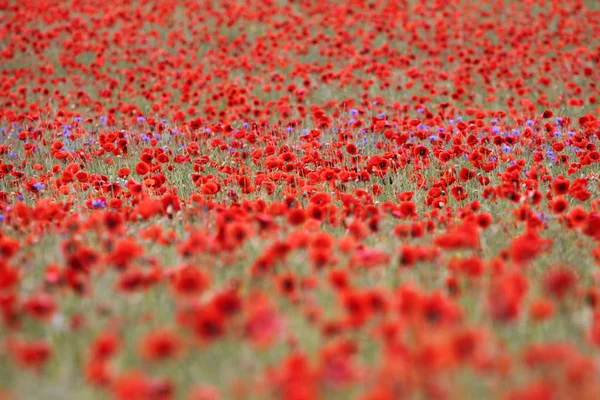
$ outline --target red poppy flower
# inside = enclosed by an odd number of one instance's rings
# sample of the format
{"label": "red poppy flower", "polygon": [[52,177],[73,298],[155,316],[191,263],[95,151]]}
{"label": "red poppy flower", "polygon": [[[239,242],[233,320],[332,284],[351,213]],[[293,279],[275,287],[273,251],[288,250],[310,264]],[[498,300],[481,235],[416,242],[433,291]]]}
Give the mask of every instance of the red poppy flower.
{"label": "red poppy flower", "polygon": [[555,312],[555,308],[552,302],[546,299],[539,299],[531,302],[529,313],[534,320],[542,321],[550,318]]}
{"label": "red poppy flower", "polygon": [[207,289],[210,285],[210,279],[207,273],[201,268],[191,265],[184,265],[174,272],[171,278],[171,286],[176,293],[182,295],[196,295]]}
{"label": "red poppy flower", "polygon": [[544,275],[544,279],[543,283],[545,291],[550,295],[552,295],[561,300],[574,286],[576,284],[577,278],[575,274],[571,269],[564,267],[549,269]]}
{"label": "red poppy flower", "polygon": [[45,341],[41,340],[23,341],[25,340],[19,340],[15,341],[9,341],[8,345],[8,349],[18,363],[23,367],[38,370],[42,368],[45,363],[49,360],[53,352],[52,346]]}
{"label": "red poppy flower", "polygon": [[150,169],[149,165],[145,162],[144,161],[140,161],[136,166],[135,170],[138,175],[145,175],[149,173]]}
{"label": "red poppy flower", "polygon": [[104,361],[114,356],[118,352],[121,342],[121,341],[115,332],[107,331],[98,335],[94,340],[91,345],[91,356],[93,360]]}
{"label": "red poppy flower", "polygon": [[34,318],[43,320],[47,320],[52,317],[56,309],[56,305],[53,297],[46,293],[39,293],[34,295],[33,295],[26,300],[24,304],[24,309]]}
{"label": "red poppy flower", "polygon": [[141,355],[145,360],[152,361],[162,361],[179,355],[182,351],[184,346],[183,341],[175,332],[169,329],[157,329],[147,334],[142,340],[140,350]]}
{"label": "red poppy flower", "polygon": [[168,380],[160,378],[154,378],[147,376],[139,371],[134,370],[127,371],[119,375],[112,384],[111,391],[115,399],[120,400],[130,399],[133,400],[153,399],[160,400],[168,400],[173,398],[174,387]]}
{"label": "red poppy flower", "polygon": [[221,313],[215,306],[206,306],[200,310],[194,318],[193,327],[194,331],[198,338],[204,341],[211,341],[220,338],[225,332],[225,322]]}
{"label": "red poppy flower", "polygon": [[557,197],[552,200],[550,204],[552,211],[557,214],[560,214],[566,211],[568,207],[568,202],[565,198],[561,197]]}

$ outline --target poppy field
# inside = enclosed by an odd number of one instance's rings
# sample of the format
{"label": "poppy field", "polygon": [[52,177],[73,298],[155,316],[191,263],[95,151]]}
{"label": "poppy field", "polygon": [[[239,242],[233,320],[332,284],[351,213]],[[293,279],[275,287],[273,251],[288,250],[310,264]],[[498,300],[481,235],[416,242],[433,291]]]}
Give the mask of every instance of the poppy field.
{"label": "poppy field", "polygon": [[471,399],[535,400],[600,399],[600,6],[595,1],[287,0],[0,0],[0,399],[48,399],[187,400],[256,399],[314,400]]}

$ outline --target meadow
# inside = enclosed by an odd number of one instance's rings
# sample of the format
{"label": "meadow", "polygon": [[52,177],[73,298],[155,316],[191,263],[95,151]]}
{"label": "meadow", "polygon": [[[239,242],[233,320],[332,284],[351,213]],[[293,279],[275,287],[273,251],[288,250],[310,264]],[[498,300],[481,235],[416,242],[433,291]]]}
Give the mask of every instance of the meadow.
{"label": "meadow", "polygon": [[0,399],[224,400],[231,399],[337,400],[452,399],[550,400],[600,399],[600,7],[595,1],[289,0],[0,0]]}

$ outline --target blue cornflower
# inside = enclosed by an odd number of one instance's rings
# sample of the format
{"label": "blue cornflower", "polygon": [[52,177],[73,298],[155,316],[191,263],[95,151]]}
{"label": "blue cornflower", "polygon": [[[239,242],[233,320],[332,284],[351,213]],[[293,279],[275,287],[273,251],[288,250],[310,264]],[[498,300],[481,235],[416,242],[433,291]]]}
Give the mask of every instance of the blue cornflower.
{"label": "blue cornflower", "polygon": [[547,216],[545,214],[541,213],[536,213],[537,216],[540,220],[545,221],[547,220]]}
{"label": "blue cornflower", "polygon": [[97,208],[104,208],[106,207],[106,203],[101,199],[96,199],[92,200],[92,207]]}
{"label": "blue cornflower", "polygon": [[359,114],[359,111],[356,109],[350,109],[349,112],[352,116],[355,116]]}

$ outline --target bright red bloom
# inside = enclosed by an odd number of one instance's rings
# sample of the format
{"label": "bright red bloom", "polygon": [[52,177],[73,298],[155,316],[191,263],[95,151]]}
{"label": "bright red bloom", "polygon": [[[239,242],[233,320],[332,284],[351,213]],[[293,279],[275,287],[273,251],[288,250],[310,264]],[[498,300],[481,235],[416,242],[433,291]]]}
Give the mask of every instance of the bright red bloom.
{"label": "bright red bloom", "polygon": [[174,388],[170,381],[162,378],[154,378],[147,376],[141,372],[136,370],[123,373],[116,378],[111,387],[111,392],[116,400],[168,400],[173,398],[174,392]]}
{"label": "bright red bloom", "polygon": [[210,286],[210,279],[207,273],[199,267],[191,265],[184,265],[174,272],[171,278],[171,286],[177,294],[186,295],[195,295],[200,293]]}
{"label": "bright red bloom", "polygon": [[145,162],[141,161],[136,165],[135,170],[138,175],[145,175],[149,173],[150,169],[149,165]]}
{"label": "bright red bloom", "polygon": [[41,340],[23,341],[25,340],[19,340],[15,341],[10,341],[8,345],[8,349],[18,363],[25,368],[30,368],[38,371],[50,358],[53,352],[51,345],[45,341]]}
{"label": "bright red bloom", "polygon": [[551,242],[538,236],[536,232],[531,231],[519,236],[512,240],[510,247],[510,255],[515,262],[519,264],[525,264],[532,260],[545,250],[549,246]]}
{"label": "bright red bloom", "polygon": [[577,278],[574,272],[570,268],[564,267],[560,267],[556,268],[553,268],[545,272],[543,280],[543,285],[547,294],[554,296],[559,299],[562,299],[568,292],[572,290],[577,281]]}
{"label": "bright red bloom", "polygon": [[198,338],[204,341],[209,341],[217,339],[224,335],[226,328],[223,314],[214,306],[207,306],[200,309],[194,317],[193,327],[194,331]]}
{"label": "bright red bloom", "polygon": [[175,332],[169,329],[158,329],[147,334],[141,341],[140,350],[141,356],[148,361],[160,361],[178,356],[182,352],[184,345],[182,338]]}
{"label": "bright red bloom", "polygon": [[559,214],[560,214],[566,211],[568,207],[568,202],[565,198],[561,197],[556,197],[558,198],[554,198],[551,202],[551,208],[554,213]]}
{"label": "bright red bloom", "polygon": [[43,320],[47,320],[52,317],[56,309],[56,305],[53,297],[46,293],[39,293],[30,297],[25,301],[24,305],[24,309],[34,318]]}
{"label": "bright red bloom", "polygon": [[118,351],[121,344],[121,340],[116,333],[109,331],[100,334],[95,338],[91,345],[91,359],[99,361],[104,361],[113,357]]}
{"label": "bright red bloom", "polygon": [[532,302],[530,306],[529,313],[534,320],[538,320],[540,321],[548,319],[554,314],[555,310],[553,303],[548,300],[544,299],[539,299]]}

